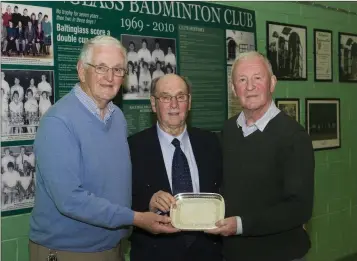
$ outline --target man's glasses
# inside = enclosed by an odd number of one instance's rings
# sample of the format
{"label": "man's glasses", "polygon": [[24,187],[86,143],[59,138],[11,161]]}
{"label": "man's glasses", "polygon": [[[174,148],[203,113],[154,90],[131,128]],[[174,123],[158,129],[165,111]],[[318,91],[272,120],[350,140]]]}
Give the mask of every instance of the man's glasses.
{"label": "man's glasses", "polygon": [[94,65],[89,63],[85,63],[88,65],[95,68],[95,72],[99,74],[105,74],[111,69],[113,72],[115,76],[122,77],[127,73],[127,70],[123,68],[117,67],[111,67],[113,68],[103,65]]}
{"label": "man's glasses", "polygon": [[170,103],[173,98],[174,98],[178,101],[176,102],[187,102],[189,98],[190,95],[188,94],[180,94],[175,96],[167,95],[163,95],[158,97],[154,96],[152,97],[154,97],[160,101],[160,102],[165,103]]}

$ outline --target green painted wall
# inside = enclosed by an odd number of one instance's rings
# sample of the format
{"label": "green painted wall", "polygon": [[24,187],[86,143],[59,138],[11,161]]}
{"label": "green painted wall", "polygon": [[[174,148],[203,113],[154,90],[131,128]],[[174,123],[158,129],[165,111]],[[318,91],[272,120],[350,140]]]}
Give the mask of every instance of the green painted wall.
{"label": "green painted wall", "polygon": [[[313,217],[308,226],[312,241],[312,248],[308,256],[308,261],[336,261],[353,254],[357,254],[357,159],[357,141],[354,136],[357,131],[357,103],[357,85],[350,83],[338,83],[338,32],[344,32],[357,33],[357,15],[347,14],[317,7],[290,2],[215,2],[223,4],[242,7],[256,10],[257,28],[257,42],[259,51],[265,53],[266,37],[266,20],[303,25],[308,27],[308,82],[279,82],[276,89],[275,97],[301,98],[301,120],[303,124],[305,117],[305,110],[304,101],[305,97],[336,97],[341,99],[341,116],[342,148],[335,150],[315,152],[316,162],[315,203]],[[28,254],[27,250],[29,214],[2,218],[2,261],[28,261]],[[313,50],[313,28],[333,30],[333,41],[334,83],[314,83]],[[322,4],[357,12],[357,3],[351,2],[318,2]]]}

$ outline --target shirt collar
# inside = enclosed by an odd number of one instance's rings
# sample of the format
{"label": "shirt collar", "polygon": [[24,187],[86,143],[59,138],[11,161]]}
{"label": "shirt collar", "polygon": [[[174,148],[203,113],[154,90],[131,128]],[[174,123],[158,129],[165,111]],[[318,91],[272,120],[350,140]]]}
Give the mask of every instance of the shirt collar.
{"label": "shirt collar", "polygon": [[182,148],[183,150],[185,143],[185,142],[188,136],[187,130],[187,126],[185,126],[185,128],[183,132],[178,136],[173,136],[170,134],[169,134],[163,130],[161,128],[158,122],[157,123],[157,131],[159,139],[159,140],[165,144],[165,146],[169,146],[172,145],[173,147],[172,142],[174,138],[176,138],[180,141],[180,145]]}
{"label": "shirt collar", "polygon": [[[253,125],[255,125],[260,131],[264,131],[265,128],[271,119],[275,117],[280,111],[276,106],[274,102],[272,100],[271,104],[268,109],[262,117],[256,121]],[[237,119],[237,123],[238,127],[246,128],[247,127],[246,123],[246,119],[243,110],[239,115]]]}
{"label": "shirt collar", "polygon": [[[100,110],[97,106],[93,99],[84,92],[80,86],[78,82],[74,87],[74,91],[76,96],[81,102],[89,111],[100,119]],[[108,109],[104,118],[104,119],[105,124],[115,110],[115,107],[112,101],[110,101],[107,106],[107,110]]]}

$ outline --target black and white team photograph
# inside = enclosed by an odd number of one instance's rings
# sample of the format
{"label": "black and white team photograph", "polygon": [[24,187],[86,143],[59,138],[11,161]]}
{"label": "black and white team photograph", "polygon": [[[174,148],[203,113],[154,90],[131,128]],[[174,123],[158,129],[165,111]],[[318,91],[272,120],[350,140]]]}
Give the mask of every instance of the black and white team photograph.
{"label": "black and white team photograph", "polygon": [[122,35],[121,39],[124,46],[127,50],[128,63],[127,66],[128,72],[127,79],[123,93],[123,99],[126,100],[150,99],[150,88],[152,80],[160,76],[171,73],[176,73],[177,69],[176,50],[176,43],[175,39],[167,38],[161,38],[144,36],[128,35]]}
{"label": "black and white team photograph", "polygon": [[274,22],[267,22],[267,44],[268,48],[267,52],[267,56],[270,61],[274,73],[279,80],[307,80],[307,52],[306,38],[307,31],[306,27],[297,25],[282,24]]}
{"label": "black and white team photograph", "polygon": [[10,147],[1,147],[1,184],[2,198],[1,207],[2,211],[5,211],[32,207],[33,205],[35,193],[35,156],[33,152],[33,146],[10,146]]}
{"label": "black and white team photograph", "polygon": [[1,51],[2,55],[1,60],[2,64],[40,65],[52,66],[54,65],[53,44],[53,25],[52,8],[20,4],[21,3],[13,3],[1,2]]}
{"label": "black and white team photograph", "polygon": [[1,76],[2,80],[1,89],[2,109],[1,113],[2,141],[27,140],[35,139],[34,138],[40,119],[52,105],[54,102],[54,75],[53,71],[43,70],[1,70]]}
{"label": "black and white team photograph", "polygon": [[343,82],[357,82],[357,35],[353,34],[339,33],[340,59],[339,63],[340,71],[340,81]]}

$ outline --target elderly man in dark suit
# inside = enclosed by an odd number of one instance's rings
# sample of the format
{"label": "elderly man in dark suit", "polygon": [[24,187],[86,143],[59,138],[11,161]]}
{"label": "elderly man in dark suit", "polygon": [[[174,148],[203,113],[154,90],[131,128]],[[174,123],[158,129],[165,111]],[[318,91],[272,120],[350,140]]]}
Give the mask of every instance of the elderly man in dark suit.
{"label": "elderly man in dark suit", "polygon": [[[153,112],[157,115],[157,124],[129,138],[129,144],[131,153],[133,184],[133,197],[132,208],[137,211],[149,210],[153,212],[169,213],[170,205],[175,203],[174,195],[184,192],[210,192],[217,193],[221,182],[221,174],[222,170],[220,145],[216,135],[208,131],[188,127],[186,123],[187,116],[191,106],[191,87],[186,79],[174,74],[169,74],[154,79],[151,86],[151,104]],[[212,261],[221,261],[221,246],[220,237],[199,232],[181,232],[169,235],[151,235],[141,229],[135,228],[131,237],[131,246],[130,261],[152,261],[195,261],[199,260]]]}

